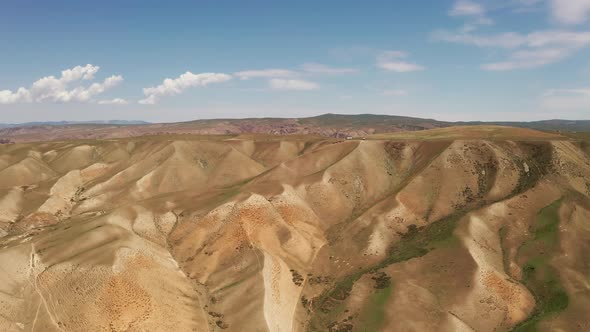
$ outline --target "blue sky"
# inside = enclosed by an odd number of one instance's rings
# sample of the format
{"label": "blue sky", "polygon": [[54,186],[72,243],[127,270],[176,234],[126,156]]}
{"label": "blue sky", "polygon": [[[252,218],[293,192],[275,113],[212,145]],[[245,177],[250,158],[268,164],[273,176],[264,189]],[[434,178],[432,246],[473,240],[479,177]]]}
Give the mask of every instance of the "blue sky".
{"label": "blue sky", "polygon": [[534,120],[555,118],[590,119],[590,0],[520,0],[292,1],[161,1],[139,0],[111,1],[44,1],[10,0],[2,3],[0,15],[0,122],[63,120],[134,119],[164,122],[209,118],[271,117],[301,117],[329,113],[371,113],[426,117],[444,120]]}

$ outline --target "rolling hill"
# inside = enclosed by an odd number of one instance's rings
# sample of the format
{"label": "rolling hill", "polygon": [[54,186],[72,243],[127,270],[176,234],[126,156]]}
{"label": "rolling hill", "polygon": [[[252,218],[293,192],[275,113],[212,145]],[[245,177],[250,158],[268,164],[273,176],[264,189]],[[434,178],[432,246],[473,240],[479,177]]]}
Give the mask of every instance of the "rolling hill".
{"label": "rolling hill", "polygon": [[[587,314],[590,309],[590,225],[590,140],[523,128],[488,126],[471,126],[386,134],[373,133],[364,140],[346,140],[309,135],[168,135],[0,145],[0,329],[7,331],[160,331],[556,331],[585,331],[590,329]],[[308,127],[327,118],[322,116],[299,124]],[[361,128],[375,119],[357,118]],[[427,126],[418,120],[406,120],[413,126]]]}

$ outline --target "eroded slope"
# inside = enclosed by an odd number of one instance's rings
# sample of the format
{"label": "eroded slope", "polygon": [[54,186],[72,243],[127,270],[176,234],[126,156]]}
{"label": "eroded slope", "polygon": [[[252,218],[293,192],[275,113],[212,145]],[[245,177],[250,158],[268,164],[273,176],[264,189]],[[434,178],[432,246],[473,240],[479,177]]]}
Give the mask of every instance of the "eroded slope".
{"label": "eroded slope", "polygon": [[151,138],[9,145],[0,147],[0,298],[0,327],[9,331],[149,330],[216,331],[366,331],[383,330],[496,331],[540,329],[588,330],[586,313],[590,308],[590,257],[590,159],[584,143],[539,135],[520,140],[500,136],[493,139],[445,139],[341,141],[298,137],[289,138],[181,139]]}

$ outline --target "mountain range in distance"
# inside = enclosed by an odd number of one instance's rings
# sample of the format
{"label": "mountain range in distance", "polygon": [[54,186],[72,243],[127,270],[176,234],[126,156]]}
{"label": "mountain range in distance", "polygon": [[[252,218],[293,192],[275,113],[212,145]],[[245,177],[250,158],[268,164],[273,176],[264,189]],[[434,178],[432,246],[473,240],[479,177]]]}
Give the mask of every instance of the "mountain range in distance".
{"label": "mountain range in distance", "polygon": [[490,125],[516,127],[547,131],[582,132],[590,132],[590,120],[563,120],[559,119],[525,122],[497,121],[493,122],[473,121],[453,122],[402,116],[366,114],[347,115],[341,114],[325,114],[318,116],[303,118],[256,118],[234,119],[208,119],[170,123],[152,123],[135,120],[75,121],[43,122],[33,122],[18,124],[0,124],[0,138],[9,139],[15,142],[25,142],[45,140],[82,139],[104,139],[153,135],[173,135],[184,134],[207,135],[236,135],[249,133],[279,135],[315,135],[338,138],[350,136],[361,137],[378,134],[423,130],[459,126]]}
{"label": "mountain range in distance", "polygon": [[0,128],[28,127],[37,126],[61,126],[68,125],[91,124],[118,125],[130,125],[149,124],[149,122],[136,120],[91,120],[89,121],[41,121],[18,123],[0,123]]}

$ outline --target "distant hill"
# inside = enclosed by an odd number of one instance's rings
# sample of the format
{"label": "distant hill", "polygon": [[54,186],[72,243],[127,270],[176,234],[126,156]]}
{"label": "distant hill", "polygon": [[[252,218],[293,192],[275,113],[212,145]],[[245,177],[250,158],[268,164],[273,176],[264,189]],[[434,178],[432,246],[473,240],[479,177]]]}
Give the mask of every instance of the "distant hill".
{"label": "distant hill", "polygon": [[457,122],[441,121],[430,119],[401,116],[366,114],[353,115],[331,114],[325,114],[319,116],[301,119],[302,123],[308,121],[319,125],[332,126],[342,125],[347,126],[392,126],[398,128],[405,128],[408,130],[416,130],[429,129],[437,127],[443,127],[469,125],[493,125],[517,127],[548,131],[575,131],[590,132],[590,120],[572,120],[556,119],[526,122],[506,121],[461,121]]}
{"label": "distant hill", "polygon": [[[551,131],[577,131],[590,132],[590,120],[570,120],[552,119],[554,120],[549,120],[526,122],[497,122],[485,123],[488,124],[492,124],[505,126],[509,126],[529,128],[533,129]],[[475,124],[473,121],[471,124]]]}
{"label": "distant hill", "polygon": [[324,114],[319,116],[304,118],[258,118],[236,119],[211,119],[172,123],[149,123],[141,121],[126,121],[120,120],[76,122],[34,122],[16,125],[0,125],[0,138],[18,142],[49,140],[86,139],[103,139],[152,135],[170,135],[189,134],[212,135],[237,135],[246,133],[280,135],[316,135],[328,137],[342,138],[347,136],[362,137],[370,135],[408,131],[413,131],[469,125],[498,125],[549,131],[576,132],[590,132],[590,120],[553,120],[526,122],[451,122],[403,116],[364,114],[353,115],[333,114]]}
{"label": "distant hill", "polygon": [[81,124],[92,124],[115,125],[132,125],[149,124],[149,122],[136,120],[93,120],[89,121],[59,121],[37,122],[15,123],[0,123],[0,128],[28,127],[35,126],[59,126]]}

